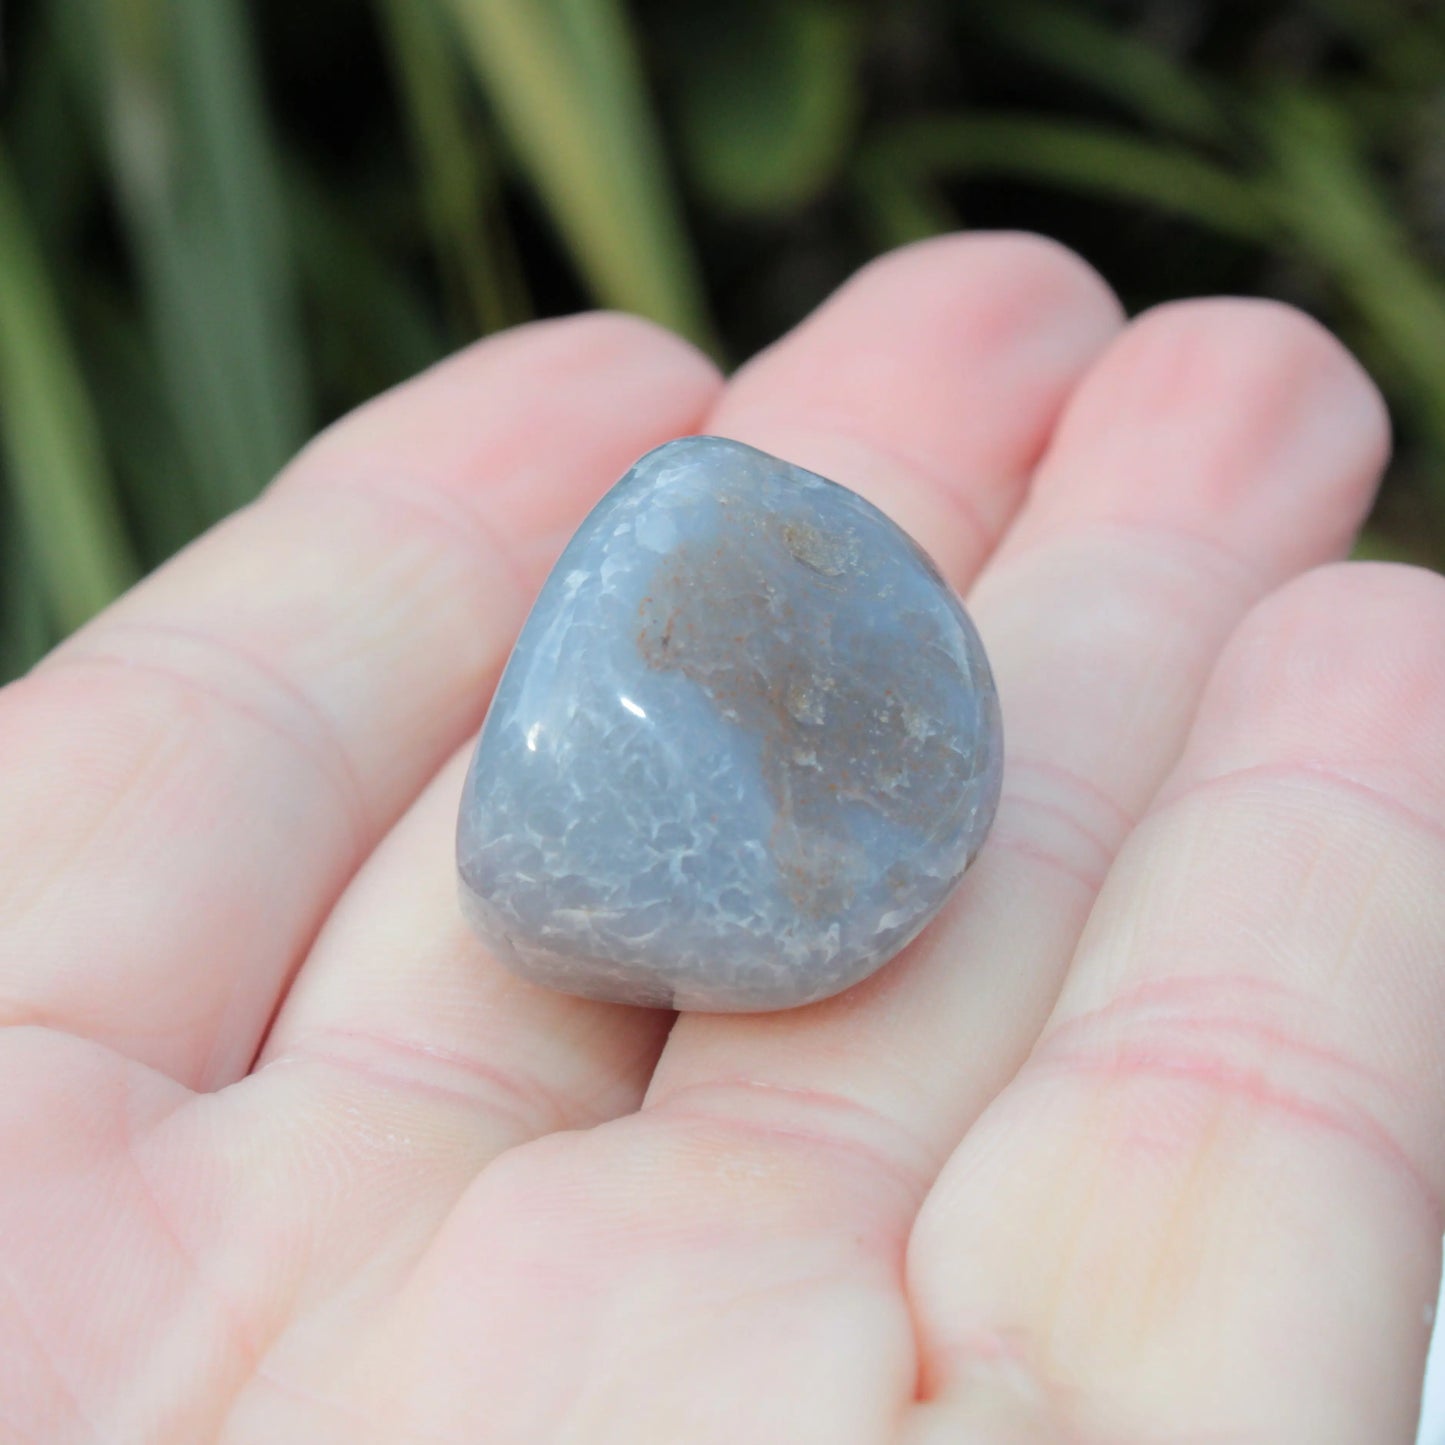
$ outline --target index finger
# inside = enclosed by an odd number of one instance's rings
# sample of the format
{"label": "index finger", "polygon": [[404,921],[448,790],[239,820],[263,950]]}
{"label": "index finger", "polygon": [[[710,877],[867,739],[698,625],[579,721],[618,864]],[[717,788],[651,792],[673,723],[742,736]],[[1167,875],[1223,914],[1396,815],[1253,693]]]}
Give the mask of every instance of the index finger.
{"label": "index finger", "polygon": [[284,982],[351,873],[429,777],[475,726],[539,576],[581,513],[640,452],[697,424],[719,385],[710,365],[682,342],[636,319],[605,315],[538,324],[480,344],[374,403],[315,442],[260,501],[208,534],[0,696],[0,751],[8,776],[0,801],[0,1023],[42,1023],[94,1038],[194,1086],[217,1086],[245,1072]]}

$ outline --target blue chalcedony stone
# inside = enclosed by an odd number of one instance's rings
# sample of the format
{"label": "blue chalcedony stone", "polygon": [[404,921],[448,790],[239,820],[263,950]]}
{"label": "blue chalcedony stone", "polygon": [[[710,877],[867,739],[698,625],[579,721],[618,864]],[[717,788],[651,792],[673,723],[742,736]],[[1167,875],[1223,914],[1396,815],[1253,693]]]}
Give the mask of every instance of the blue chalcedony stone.
{"label": "blue chalcedony stone", "polygon": [[873,972],[918,933],[939,908],[984,839],[998,799],[1003,753],[997,697],[980,641],[961,604],[920,549],[876,508],[837,484],[732,440],[692,436],[644,456],[590,513],[543,587],[497,689],[465,785],[458,827],[458,861],[466,915],[500,960],[526,978],[567,992],[631,1003],[717,1011],[781,1009],[830,996]]}

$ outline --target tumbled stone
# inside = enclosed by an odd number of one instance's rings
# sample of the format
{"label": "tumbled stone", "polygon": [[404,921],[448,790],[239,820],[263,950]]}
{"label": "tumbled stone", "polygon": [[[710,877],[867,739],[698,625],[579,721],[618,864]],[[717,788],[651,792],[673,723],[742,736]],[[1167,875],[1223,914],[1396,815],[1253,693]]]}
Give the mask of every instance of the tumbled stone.
{"label": "tumbled stone", "polygon": [[497,957],[520,975],[557,989],[606,1000],[704,1010],[772,1010],[824,998],[869,975],[914,937],[937,911],[982,842],[997,803],[1003,754],[997,698],[981,643],[961,604],[922,552],[893,522],[850,490],[735,441],[691,436],[645,455],[593,510],[562,555],[533,608],[495,695],[465,785],[457,831],[464,911]]}

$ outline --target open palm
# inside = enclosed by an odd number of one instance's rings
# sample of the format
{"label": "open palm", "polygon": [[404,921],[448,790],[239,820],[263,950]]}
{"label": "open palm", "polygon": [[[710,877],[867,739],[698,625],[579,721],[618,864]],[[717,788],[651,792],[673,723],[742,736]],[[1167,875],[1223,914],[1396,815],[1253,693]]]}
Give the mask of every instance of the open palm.
{"label": "open palm", "polygon": [[[1312,322],[1275,304],[1216,300],[1165,307],[1124,328],[1115,301],[1081,262],[1038,238],[978,235],[933,241],[881,260],[725,386],[681,341],[617,315],[538,324],[481,344],[368,407],[319,439],[256,505],[214,530],[0,697],[0,1441],[68,1442],[802,1445],[1236,1442],[1388,1445],[1410,1439],[1438,1263],[1445,1148],[1445,582],[1403,567],[1323,564],[1347,549],[1388,445],[1382,405],[1354,362]],[[999,680],[1010,758],[993,836],[944,915],[893,966],[839,999],[776,1016],[673,1016],[550,995],[509,977],[466,932],[455,903],[451,839],[466,750],[531,595],[584,510],[645,448],[689,430],[731,434],[853,486],[895,517],[968,595]]]}

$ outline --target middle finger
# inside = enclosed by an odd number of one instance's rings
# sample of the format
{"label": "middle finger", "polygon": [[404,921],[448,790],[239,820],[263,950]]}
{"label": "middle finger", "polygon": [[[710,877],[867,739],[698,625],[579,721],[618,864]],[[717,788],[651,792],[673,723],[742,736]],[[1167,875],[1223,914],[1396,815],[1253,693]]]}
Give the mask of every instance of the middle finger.
{"label": "middle finger", "polygon": [[938,1161],[1022,1060],[1054,998],[1067,960],[1114,852],[1174,759],[1213,658],[1249,604],[1293,573],[1344,550],[1373,492],[1387,444],[1388,423],[1374,386],[1333,338],[1303,315],[1272,303],[1224,300],[1167,306],[1136,322],[1095,365],[1070,402],[1025,508],[973,593],[972,611],[990,651],[1003,706],[1007,754],[1004,793],[991,839],[949,909],[898,961],[852,991],[804,1009],[758,1017],[688,1015],[678,1022],[659,1063],[646,1104],[752,1116],[763,1098],[772,1124],[826,1134],[841,1126],[887,1154]]}

